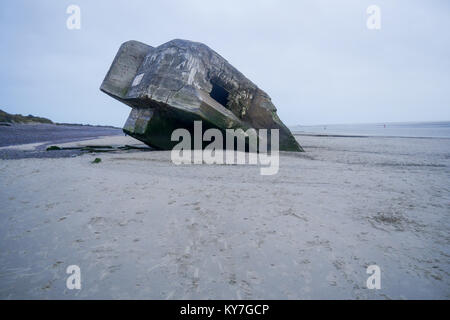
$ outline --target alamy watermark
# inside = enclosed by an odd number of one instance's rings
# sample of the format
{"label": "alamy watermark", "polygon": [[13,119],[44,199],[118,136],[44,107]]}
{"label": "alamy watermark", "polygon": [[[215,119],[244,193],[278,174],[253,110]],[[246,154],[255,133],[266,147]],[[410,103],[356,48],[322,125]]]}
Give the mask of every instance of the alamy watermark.
{"label": "alamy watermark", "polygon": [[71,275],[66,279],[66,286],[69,290],[78,289],[76,290],[81,290],[81,270],[79,266],[77,265],[71,265],[67,267],[66,272],[66,273]]}
{"label": "alamy watermark", "polygon": [[379,6],[375,5],[371,5],[367,8],[366,12],[369,16],[366,21],[366,25],[369,30],[380,30],[381,28],[381,10]]}
{"label": "alamy watermark", "polygon": [[[225,142],[222,131],[213,128],[206,130],[203,134],[202,127],[202,121],[194,121],[194,136],[192,141],[191,133],[186,129],[181,128],[174,130],[171,136],[171,141],[180,141],[173,148],[171,152],[171,159],[174,164],[200,164],[204,163],[209,164],[240,164],[261,165],[260,172],[261,175],[273,175],[279,172],[279,129],[260,129],[258,130],[251,128],[245,131],[242,129],[225,129]],[[268,132],[270,135],[270,154],[268,148]],[[210,142],[204,149],[203,146],[204,142]]]}
{"label": "alamy watermark", "polygon": [[[377,5],[369,5],[366,10],[366,14],[369,15],[366,22],[366,25],[369,30],[381,30],[381,8]],[[81,29],[81,9],[78,5],[72,4],[66,8],[66,13],[70,15],[67,19],[66,22],[67,29],[72,30],[77,30]]]}
{"label": "alamy watermark", "polygon": [[66,25],[67,29],[72,30],[77,30],[81,29],[81,10],[79,6],[77,5],[72,4],[72,5],[67,6],[66,13],[70,15],[67,19],[66,21]]}
{"label": "alamy watermark", "polygon": [[381,289],[381,270],[379,266],[375,265],[369,265],[366,270],[366,274],[370,274],[366,282],[366,285],[368,289]]}

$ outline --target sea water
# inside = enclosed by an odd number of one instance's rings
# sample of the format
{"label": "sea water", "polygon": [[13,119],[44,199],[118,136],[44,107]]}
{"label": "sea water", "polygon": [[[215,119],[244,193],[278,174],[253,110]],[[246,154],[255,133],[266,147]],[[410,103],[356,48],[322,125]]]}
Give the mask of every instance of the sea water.
{"label": "sea water", "polygon": [[411,137],[444,138],[450,138],[450,121],[446,121],[444,122],[415,122],[393,123],[354,124],[339,124],[325,125],[303,126],[295,126],[291,127],[292,133],[303,134],[334,135],[349,136],[373,136],[396,137]]}

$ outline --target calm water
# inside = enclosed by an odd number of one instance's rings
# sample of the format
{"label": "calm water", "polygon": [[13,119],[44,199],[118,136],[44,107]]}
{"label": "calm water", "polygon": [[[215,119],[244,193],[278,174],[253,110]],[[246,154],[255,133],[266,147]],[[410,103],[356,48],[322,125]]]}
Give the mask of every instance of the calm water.
{"label": "calm water", "polygon": [[291,127],[292,133],[309,134],[307,133],[328,135],[375,136],[400,137],[420,137],[443,138],[450,138],[450,122],[424,122],[422,123],[414,122],[408,123],[387,123],[365,124],[346,124],[326,125],[304,126],[295,126]]}

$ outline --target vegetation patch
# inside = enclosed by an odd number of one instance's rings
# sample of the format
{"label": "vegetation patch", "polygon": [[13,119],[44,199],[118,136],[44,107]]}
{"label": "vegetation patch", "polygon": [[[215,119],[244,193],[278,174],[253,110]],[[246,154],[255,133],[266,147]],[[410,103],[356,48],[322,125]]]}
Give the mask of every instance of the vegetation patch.
{"label": "vegetation patch", "polygon": [[62,150],[60,147],[56,146],[49,146],[51,147],[47,147],[46,151],[49,151]]}
{"label": "vegetation patch", "polygon": [[53,122],[47,118],[39,117],[31,115],[25,116],[18,114],[10,114],[2,110],[0,110],[0,122],[7,123],[40,123],[53,124]]}

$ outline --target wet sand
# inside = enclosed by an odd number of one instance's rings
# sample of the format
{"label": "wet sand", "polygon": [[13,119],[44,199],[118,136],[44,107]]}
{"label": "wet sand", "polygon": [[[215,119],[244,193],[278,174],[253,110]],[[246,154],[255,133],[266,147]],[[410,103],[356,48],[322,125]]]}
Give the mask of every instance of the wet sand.
{"label": "wet sand", "polygon": [[120,136],[124,135],[122,129],[110,127],[94,126],[70,125],[40,124],[15,124],[7,126],[0,126],[0,159],[42,158],[74,157],[82,153],[76,150],[63,150],[51,153],[46,152],[46,148],[51,145],[95,138],[102,136],[110,136],[115,135]]}
{"label": "wet sand", "polygon": [[[272,176],[261,176],[258,166],[236,165],[174,165],[170,160],[170,153],[158,151],[87,154],[71,158],[0,160],[1,201],[0,228],[0,298],[63,299],[98,298],[169,299],[329,299],[450,299],[450,252],[449,223],[450,139],[381,138],[297,136],[307,153],[281,153],[279,174]],[[66,289],[66,267],[75,264],[81,267],[82,290]],[[366,289],[366,267],[374,264],[381,268],[381,290]],[[129,137],[111,137],[77,144],[127,144],[132,142]],[[97,156],[103,160],[97,164],[90,163]]]}

